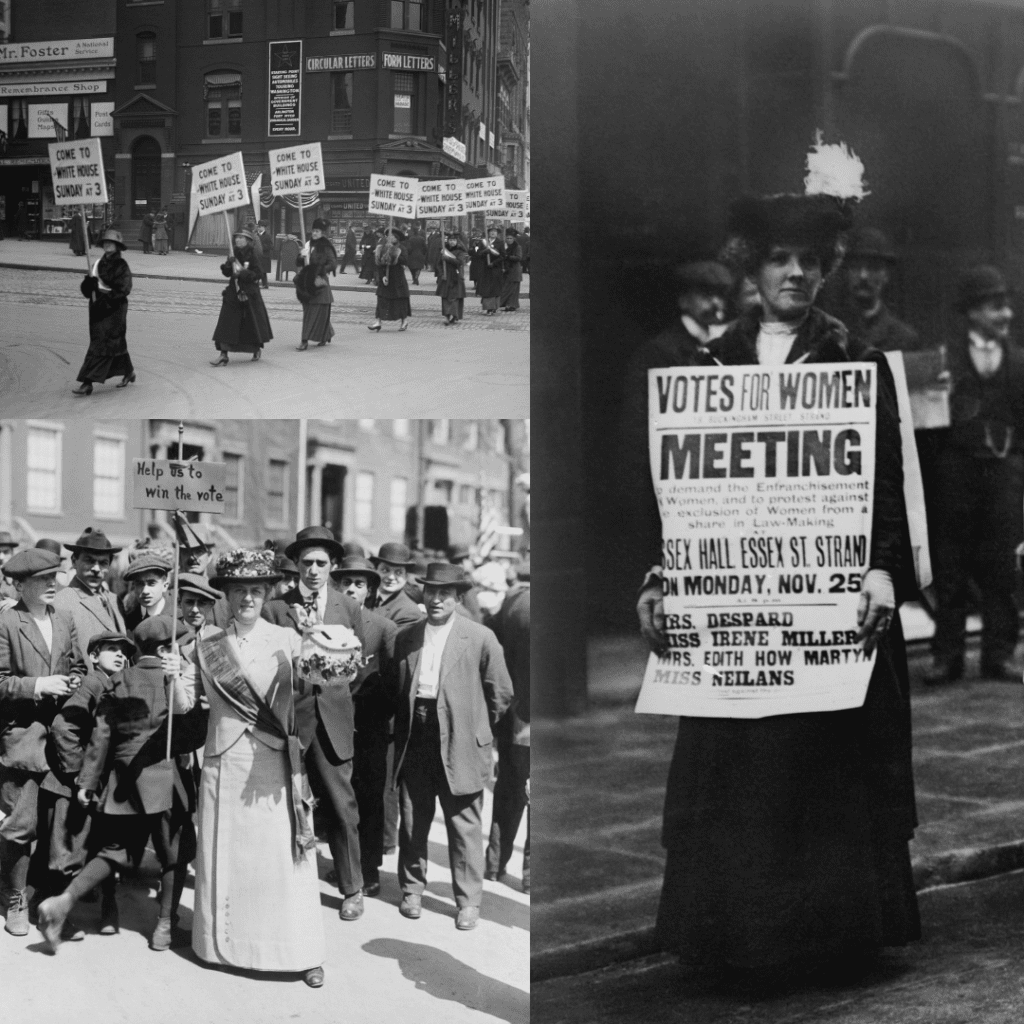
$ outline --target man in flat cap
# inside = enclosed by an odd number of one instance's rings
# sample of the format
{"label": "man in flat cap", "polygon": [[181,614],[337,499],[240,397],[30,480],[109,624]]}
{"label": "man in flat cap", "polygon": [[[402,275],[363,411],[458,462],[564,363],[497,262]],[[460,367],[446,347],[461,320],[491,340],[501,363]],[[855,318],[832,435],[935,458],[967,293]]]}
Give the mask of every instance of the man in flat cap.
{"label": "man in flat cap", "polygon": [[131,633],[147,618],[171,614],[169,588],[172,563],[165,555],[155,552],[145,552],[130,564],[122,578],[131,585],[130,595],[124,595],[121,605],[125,626]]}
{"label": "man in flat cap", "polygon": [[66,545],[72,554],[73,576],[68,585],[58,593],[53,606],[70,614],[74,619],[80,643],[85,650],[93,636],[101,632],[125,633],[125,623],[116,598],[109,590],[107,584],[113,557],[123,549],[112,545],[103,532],[88,527],[74,544]]}
{"label": "man in flat cap", "polygon": [[1021,511],[1024,494],[1024,354],[1011,342],[1010,327],[1013,316],[1009,290],[1001,271],[992,266],[977,266],[964,272],[958,283],[957,310],[965,320],[961,333],[946,346],[950,383],[950,428],[937,462],[937,487],[940,497],[932,550],[938,605],[933,650],[935,665],[927,680],[935,684],[961,678],[964,667],[965,629],[969,581],[973,579],[981,593],[983,621],[981,671],[982,678],[1020,682],[1020,672],[1009,665],[1018,638],[1017,611],[1012,597],[1016,584],[1015,552],[1024,534]]}
{"label": "man in flat cap", "polygon": [[884,351],[919,351],[923,346],[918,334],[909,326],[894,316],[885,303],[883,296],[897,259],[896,251],[885,234],[875,227],[859,227],[848,233],[843,264],[847,301],[840,315],[848,330],[847,350],[851,359],[858,360],[869,348]]}
{"label": "man in flat cap", "polygon": [[0,614],[0,808],[6,816],[0,824],[0,887],[6,891],[6,932],[20,936],[28,934],[28,909],[26,893],[31,845],[37,836],[39,788],[49,770],[45,749],[49,727],[62,702],[86,674],[72,616],[52,607],[56,593],[55,578],[60,569],[60,558],[49,551],[32,548],[16,554],[4,567],[19,595],[16,606]]}
{"label": "man in flat cap", "polygon": [[423,619],[425,615],[405,591],[408,580],[408,570],[416,564],[411,552],[405,544],[397,542],[388,542],[381,545],[377,555],[371,559],[381,577],[376,610],[395,623],[400,630]]}

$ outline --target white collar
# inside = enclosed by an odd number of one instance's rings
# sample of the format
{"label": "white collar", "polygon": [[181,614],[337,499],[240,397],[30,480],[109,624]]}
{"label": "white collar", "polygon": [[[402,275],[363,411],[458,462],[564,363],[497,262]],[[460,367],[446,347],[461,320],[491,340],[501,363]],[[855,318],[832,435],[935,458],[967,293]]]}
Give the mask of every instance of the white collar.
{"label": "white collar", "polygon": [[426,623],[426,636],[434,639],[442,637],[446,640],[454,624],[457,612],[453,612],[446,623],[440,626],[434,626],[428,620]]}
{"label": "white collar", "polygon": [[970,343],[972,347],[986,351],[992,351],[1001,346],[1001,342],[996,339],[986,338],[978,332],[974,330],[970,330],[968,335]]}
{"label": "white collar", "polygon": [[684,312],[681,316],[682,324],[691,335],[696,338],[704,344],[707,344],[711,339],[708,329]]}

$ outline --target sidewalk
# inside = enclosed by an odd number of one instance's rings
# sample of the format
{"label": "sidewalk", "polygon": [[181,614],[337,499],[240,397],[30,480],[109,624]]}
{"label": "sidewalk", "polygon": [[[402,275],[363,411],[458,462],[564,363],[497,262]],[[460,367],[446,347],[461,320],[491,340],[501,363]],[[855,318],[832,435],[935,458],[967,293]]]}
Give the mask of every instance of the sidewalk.
{"label": "sidewalk", "polygon": [[[219,268],[226,256],[224,249],[195,252],[173,251],[166,255],[144,254],[138,249],[129,248],[126,255],[134,277],[208,282],[223,279]],[[0,240],[0,268],[34,269],[85,274],[85,256],[76,257],[65,242],[9,239]],[[352,291],[373,294],[375,287],[360,280],[351,265],[345,273],[332,276],[330,280],[333,291]],[[419,286],[410,284],[410,294],[435,295],[436,279],[432,271],[423,269]],[[269,275],[270,287],[294,289],[293,274],[287,281],[275,281],[278,260],[272,260],[272,269]],[[520,297],[529,300],[530,274],[523,278]],[[90,251],[90,261],[95,262],[103,252],[94,246]],[[468,288],[472,293],[472,285],[467,282]]]}
{"label": "sidewalk", "polygon": [[[582,972],[654,953],[652,930],[665,862],[660,835],[664,788],[676,733],[675,718],[635,714],[632,710],[646,657],[641,640],[629,637],[592,639],[589,649],[591,710],[571,720],[535,723],[537,738],[533,756],[542,788],[535,819],[537,856],[531,962],[534,981]],[[939,688],[927,688],[920,678],[930,662],[925,645],[917,642],[910,651],[915,773],[919,825],[911,850],[918,889],[979,878],[1024,867],[1024,795],[1020,783],[1024,771],[1024,692],[1020,685],[979,681],[977,651],[970,651],[965,681]]]}

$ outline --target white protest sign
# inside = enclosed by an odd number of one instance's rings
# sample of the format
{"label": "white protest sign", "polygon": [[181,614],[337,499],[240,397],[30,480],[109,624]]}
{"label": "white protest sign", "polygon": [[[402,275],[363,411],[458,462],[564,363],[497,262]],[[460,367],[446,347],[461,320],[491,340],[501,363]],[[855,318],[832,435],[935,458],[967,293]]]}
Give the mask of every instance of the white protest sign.
{"label": "white protest sign", "polygon": [[101,146],[99,139],[90,138],[48,144],[49,157],[53,182],[54,202],[58,205],[75,205],[104,203],[108,201]]}
{"label": "white protest sign", "polygon": [[649,439],[652,476],[662,519],[663,586],[668,652],[662,657],[650,656],[636,712],[706,717],[743,718],[855,708],[863,704],[875,656],[866,657],[856,636],[861,580],[869,565],[874,490],[877,368],[871,363],[653,369],[649,373]]}
{"label": "white protest sign", "polygon": [[466,192],[464,179],[440,179],[442,180],[419,181],[419,194],[417,206],[417,216],[421,218],[439,218],[464,215],[466,211]]}
{"label": "white protest sign", "polygon": [[251,203],[246,183],[242,152],[237,152],[193,167],[191,194],[199,215],[206,215],[223,212]]}
{"label": "white protest sign", "polygon": [[470,179],[465,181],[466,189],[466,213],[503,213],[505,209],[504,192],[504,176]]}
{"label": "white protest sign", "polygon": [[133,507],[137,509],[157,509],[170,511],[223,513],[226,475],[226,465],[221,463],[148,459],[135,459],[133,467]]}
{"label": "white protest sign", "polygon": [[321,143],[317,142],[269,151],[271,187],[273,196],[325,191],[324,167]]}
{"label": "white protest sign", "polygon": [[368,208],[368,212],[409,219],[415,218],[419,186],[419,179],[376,174],[371,174]]}
{"label": "white protest sign", "polygon": [[504,197],[507,219],[518,222],[527,220],[529,216],[528,209],[528,192],[524,190],[504,190]]}

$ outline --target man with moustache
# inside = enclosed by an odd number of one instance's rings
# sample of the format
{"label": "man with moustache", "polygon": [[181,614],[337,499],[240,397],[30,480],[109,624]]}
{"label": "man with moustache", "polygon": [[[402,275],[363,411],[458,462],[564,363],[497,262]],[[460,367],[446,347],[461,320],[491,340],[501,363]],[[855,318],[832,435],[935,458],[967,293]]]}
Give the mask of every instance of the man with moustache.
{"label": "man with moustache", "polygon": [[932,554],[938,603],[933,651],[935,664],[926,681],[937,684],[961,678],[964,669],[965,623],[969,581],[973,579],[982,595],[981,678],[1020,682],[1020,672],[1009,665],[1018,636],[1017,612],[1013,597],[1016,584],[1015,551],[1023,535],[1021,509],[1024,498],[1024,356],[1011,341],[1010,330],[1013,314],[1007,285],[999,268],[978,265],[964,272],[958,283],[957,310],[964,319],[963,329],[946,347],[950,382],[950,426],[937,462],[937,486],[940,497]]}
{"label": "man with moustache", "polygon": [[124,619],[115,597],[109,590],[107,584],[113,557],[123,549],[112,545],[102,530],[87,527],[74,544],[65,545],[71,551],[74,574],[68,586],[58,592],[54,600],[54,608],[68,612],[74,620],[81,647],[85,652],[92,637],[101,632],[111,632],[122,634],[126,632]]}
{"label": "man with moustache", "polygon": [[[314,695],[318,728],[305,757],[313,792],[320,797],[329,819],[328,839],[343,900],[340,915],[343,921],[356,921],[364,912],[358,806],[352,783],[354,748],[354,703],[350,686],[331,686]],[[357,602],[329,585],[333,564],[344,557],[343,549],[327,527],[313,526],[299,531],[294,542],[286,548],[285,555],[299,566],[299,586],[263,606],[262,617],[277,625],[292,628],[301,634],[306,625],[345,625],[353,630],[366,650],[366,639],[361,610]]]}

